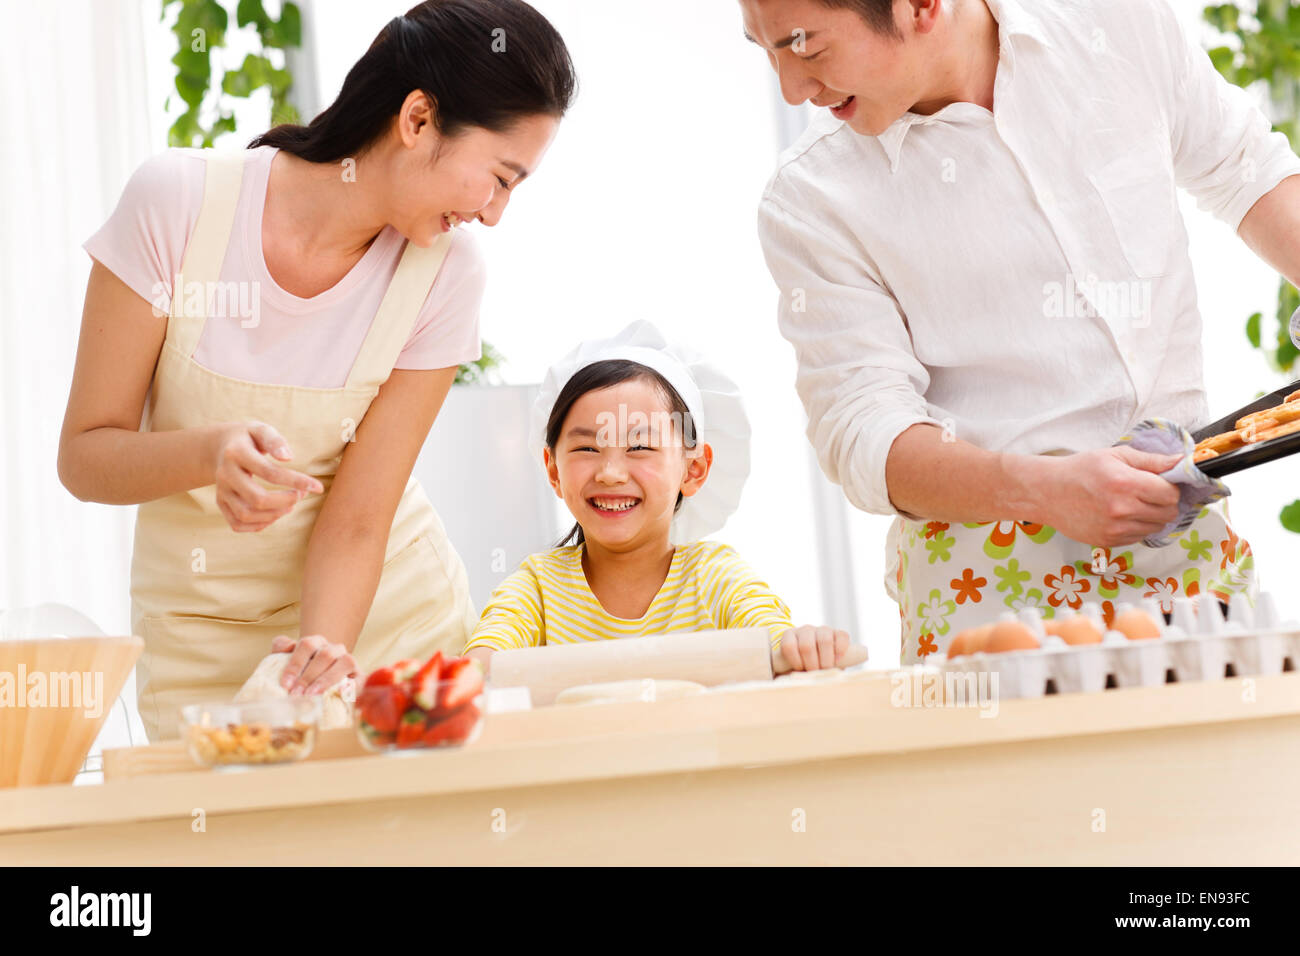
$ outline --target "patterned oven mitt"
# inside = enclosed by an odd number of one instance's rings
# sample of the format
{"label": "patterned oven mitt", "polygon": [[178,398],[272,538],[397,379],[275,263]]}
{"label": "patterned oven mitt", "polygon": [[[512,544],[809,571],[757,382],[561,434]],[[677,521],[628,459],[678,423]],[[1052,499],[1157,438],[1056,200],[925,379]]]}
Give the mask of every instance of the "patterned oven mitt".
{"label": "patterned oven mitt", "polygon": [[1168,419],[1152,418],[1139,422],[1129,434],[1122,436],[1114,445],[1130,444],[1139,451],[1161,454],[1183,454],[1182,460],[1159,476],[1180,486],[1179,516],[1160,531],[1143,539],[1143,544],[1153,548],[1163,547],[1169,543],[1173,536],[1186,530],[1205,506],[1230,495],[1231,491],[1222,480],[1205,475],[1193,462],[1195,442],[1189,431]]}

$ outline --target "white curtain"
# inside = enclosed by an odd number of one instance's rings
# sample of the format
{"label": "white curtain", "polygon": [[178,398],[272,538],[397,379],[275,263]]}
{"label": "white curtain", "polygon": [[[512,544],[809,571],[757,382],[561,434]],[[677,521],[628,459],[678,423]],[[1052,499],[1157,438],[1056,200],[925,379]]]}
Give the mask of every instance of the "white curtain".
{"label": "white curtain", "polygon": [[134,509],[77,502],[60,484],[56,470],[58,439],[74,363],[89,260],[80,246],[106,219],[132,170],[162,144],[155,142],[148,118],[162,107],[149,101],[145,72],[144,27],[146,14],[157,18],[157,0],[66,0],[50,4],[0,0],[8,41],[0,68],[0,204],[6,212],[0,219],[0,410],[5,436],[0,445],[0,609],[54,602],[75,606],[108,633],[129,633],[128,571]]}

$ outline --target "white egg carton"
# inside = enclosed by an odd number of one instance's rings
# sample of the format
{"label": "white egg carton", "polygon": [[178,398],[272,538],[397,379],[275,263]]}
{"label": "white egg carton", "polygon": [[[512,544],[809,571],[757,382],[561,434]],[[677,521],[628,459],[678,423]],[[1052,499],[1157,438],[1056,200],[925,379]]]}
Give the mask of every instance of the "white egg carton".
{"label": "white egg carton", "polygon": [[[997,673],[1000,699],[1040,697],[1047,693],[1095,692],[1111,688],[1149,687],[1167,683],[1269,675],[1300,669],[1300,623],[1279,621],[1273,596],[1261,592],[1253,609],[1244,593],[1232,596],[1226,621],[1217,598],[1210,594],[1175,599],[1171,623],[1166,625],[1158,602],[1151,598],[1140,603],[1161,630],[1159,639],[1131,640],[1121,632],[1105,628],[1101,607],[1094,602],[1084,603],[1081,613],[1088,615],[1104,637],[1100,644],[1070,645],[1044,630],[1041,613],[1036,607],[1002,614],[1000,620],[1020,620],[1036,635],[1042,647],[1031,650],[961,655],[940,665],[946,673]],[[1116,615],[1131,608],[1133,604],[1117,604]]]}

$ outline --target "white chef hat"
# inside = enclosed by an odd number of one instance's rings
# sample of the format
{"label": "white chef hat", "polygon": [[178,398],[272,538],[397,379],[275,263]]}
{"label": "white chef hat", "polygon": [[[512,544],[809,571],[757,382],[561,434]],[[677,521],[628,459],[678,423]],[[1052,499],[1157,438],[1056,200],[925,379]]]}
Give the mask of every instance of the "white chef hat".
{"label": "white chef hat", "polygon": [[530,451],[539,462],[545,445],[547,423],[559,394],[574,374],[593,363],[610,360],[629,360],[645,366],[660,374],[678,392],[692,415],[697,443],[709,443],[715,456],[707,480],[694,496],[685,497],[673,520],[669,539],[676,545],[685,545],[718,531],[736,509],[750,468],[749,446],[751,430],[738,387],[732,380],[694,351],[668,343],[660,331],[649,322],[638,319],[611,338],[584,341],[549,368],[532,409],[529,442]]}

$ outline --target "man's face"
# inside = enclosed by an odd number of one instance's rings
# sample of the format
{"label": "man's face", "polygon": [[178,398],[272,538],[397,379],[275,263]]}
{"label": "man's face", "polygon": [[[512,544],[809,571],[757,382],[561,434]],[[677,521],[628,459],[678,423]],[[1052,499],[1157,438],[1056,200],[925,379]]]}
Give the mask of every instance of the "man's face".
{"label": "man's face", "polygon": [[[916,34],[913,23],[915,0],[895,0],[894,16],[901,38],[878,33],[853,9],[830,9],[817,0],[740,0],[746,35],[765,50],[779,78],[783,96],[792,106],[808,101],[819,107],[843,106],[831,111],[861,135],[879,135],[925,96],[923,62],[928,52],[923,49],[930,33]],[[920,3],[922,21],[935,16],[930,3]]]}

